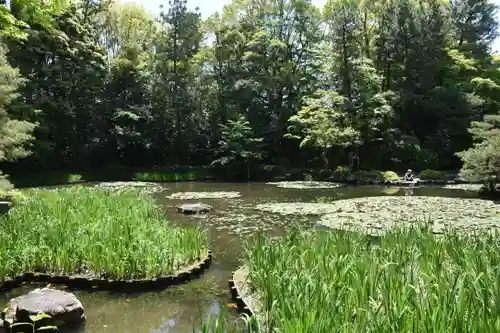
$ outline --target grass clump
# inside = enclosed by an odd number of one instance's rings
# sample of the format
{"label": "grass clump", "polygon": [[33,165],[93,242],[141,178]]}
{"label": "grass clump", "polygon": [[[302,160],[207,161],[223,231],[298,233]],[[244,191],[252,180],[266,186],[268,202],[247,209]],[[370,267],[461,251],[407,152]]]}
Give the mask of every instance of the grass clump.
{"label": "grass clump", "polygon": [[117,279],[147,279],[170,274],[193,262],[198,258],[207,254],[208,242],[206,234],[197,228],[179,228],[167,222],[160,207],[155,204],[152,198],[132,190],[114,192],[98,188],[77,187],[54,190],[27,190],[28,200],[22,205],[15,206],[8,215],[1,219],[0,238],[0,280],[28,271],[50,272]]}
{"label": "grass clump", "polygon": [[140,181],[153,181],[157,182],[166,181],[175,181],[190,180],[201,179],[202,177],[201,173],[193,171],[187,171],[183,172],[138,172],[134,173],[133,180]]}
{"label": "grass clump", "polygon": [[419,333],[500,332],[500,242],[493,236],[467,238],[459,235],[447,235],[439,238],[427,231],[400,230],[388,233],[375,245],[371,245],[365,236],[352,233],[318,231],[303,233],[296,231],[279,241],[260,237],[246,255],[252,285],[262,296],[261,302],[269,315],[268,323],[274,331],[304,333],[308,332],[323,333],[339,332],[348,333],[371,332],[375,333],[414,332]]}

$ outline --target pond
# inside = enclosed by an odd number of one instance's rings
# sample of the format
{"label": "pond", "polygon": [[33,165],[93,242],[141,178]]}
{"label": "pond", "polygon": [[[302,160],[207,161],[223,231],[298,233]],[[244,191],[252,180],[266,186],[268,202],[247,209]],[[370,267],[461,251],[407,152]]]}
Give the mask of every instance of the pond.
{"label": "pond", "polygon": [[[301,189],[280,187],[270,184],[258,183],[181,182],[164,184],[162,191],[153,194],[164,208],[168,219],[183,225],[201,224],[207,228],[210,235],[214,257],[213,266],[198,280],[162,291],[132,294],[122,294],[100,291],[73,291],[82,302],[85,309],[87,320],[85,327],[77,331],[83,333],[129,333],[143,332],[158,333],[192,333],[194,325],[209,314],[216,314],[231,302],[227,282],[231,277],[231,272],[239,267],[244,241],[260,230],[276,235],[283,234],[295,221],[312,227],[320,219],[319,215],[295,217],[264,212],[254,209],[257,204],[293,202],[327,203],[335,200],[387,195],[400,196],[410,195],[473,198],[477,196],[476,192],[435,187],[426,187],[410,189],[377,187],[375,186]],[[229,192],[240,192],[240,197],[227,199],[172,199],[167,197],[179,192]],[[198,202],[212,205],[215,210],[203,217],[183,215],[176,211],[177,204]],[[0,303],[6,304],[9,299],[32,290],[34,286],[24,286],[0,295]],[[228,311],[236,318],[237,314],[233,309]]]}

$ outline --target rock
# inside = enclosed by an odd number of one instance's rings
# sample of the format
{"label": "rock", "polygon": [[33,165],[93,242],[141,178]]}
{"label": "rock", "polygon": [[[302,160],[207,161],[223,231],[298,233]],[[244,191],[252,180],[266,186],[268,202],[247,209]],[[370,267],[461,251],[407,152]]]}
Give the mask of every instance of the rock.
{"label": "rock", "polygon": [[32,290],[27,294],[11,299],[4,314],[6,325],[11,325],[16,322],[31,322],[29,315],[46,314],[52,316],[52,324],[58,327],[68,325],[75,325],[82,324],[85,320],[84,310],[80,301],[76,298],[74,294],[62,291],[46,288]]}
{"label": "rock", "polygon": [[12,205],[12,202],[10,201],[0,201],[0,215],[2,215],[7,214],[10,209]]}
{"label": "rock", "polygon": [[196,204],[184,204],[176,206],[178,212],[185,214],[201,214],[210,212],[213,209],[211,205],[199,203],[194,203]]}

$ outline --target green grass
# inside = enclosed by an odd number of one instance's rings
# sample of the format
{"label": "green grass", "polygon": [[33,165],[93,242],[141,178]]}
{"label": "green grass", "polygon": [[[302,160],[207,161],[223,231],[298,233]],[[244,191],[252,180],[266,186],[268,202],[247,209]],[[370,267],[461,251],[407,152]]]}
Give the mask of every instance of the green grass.
{"label": "green grass", "polygon": [[84,274],[117,279],[151,278],[172,273],[207,253],[208,241],[206,234],[197,228],[186,229],[174,226],[165,220],[163,211],[154,203],[154,199],[136,191],[112,191],[87,187],[75,187],[55,190],[29,190],[24,193],[29,197],[23,204],[15,206],[8,215],[0,219],[0,280],[28,271],[61,272],[76,274]]}
{"label": "green grass", "polygon": [[203,178],[202,174],[198,172],[190,171],[184,172],[138,172],[134,173],[133,180],[138,181],[151,181],[155,182],[168,181],[193,180],[195,180]]}
{"label": "green grass", "polygon": [[260,236],[255,244],[247,250],[245,259],[250,268],[250,277],[253,286],[261,293],[263,304],[269,313],[271,327],[281,332],[294,333],[330,333],[334,332],[351,333],[370,332],[377,333],[410,332],[422,333],[465,332],[500,332],[500,242],[493,236],[466,238],[455,234],[439,238],[426,231],[409,230],[392,232],[381,238],[377,245],[370,245],[366,237],[351,233],[320,231],[304,233],[296,231],[277,241]]}

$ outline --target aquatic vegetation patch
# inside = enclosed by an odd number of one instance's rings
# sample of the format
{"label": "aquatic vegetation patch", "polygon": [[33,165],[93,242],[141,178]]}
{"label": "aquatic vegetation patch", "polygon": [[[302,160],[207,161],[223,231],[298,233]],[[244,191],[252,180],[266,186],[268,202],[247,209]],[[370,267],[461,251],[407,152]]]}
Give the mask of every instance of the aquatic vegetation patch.
{"label": "aquatic vegetation patch", "polygon": [[344,185],[341,184],[328,182],[313,181],[284,181],[280,182],[269,182],[265,184],[271,185],[275,185],[280,188],[299,189],[323,189],[336,188]]}
{"label": "aquatic vegetation patch", "polygon": [[479,192],[483,186],[482,184],[448,184],[443,186],[443,188],[447,189],[458,190],[468,191],[475,192]]}
{"label": "aquatic vegetation patch", "polygon": [[319,203],[297,202],[286,202],[282,203],[269,203],[259,204],[255,206],[255,209],[265,212],[286,215],[321,215],[336,212],[340,209],[337,205],[330,203]]}
{"label": "aquatic vegetation patch", "polygon": [[245,262],[249,270],[244,280],[248,278],[251,287],[265,313],[261,313],[272,331],[304,333],[312,332],[321,333],[341,332],[348,333],[371,332],[498,332],[500,321],[497,305],[500,298],[500,272],[499,268],[500,244],[497,236],[467,237],[452,233],[439,238],[427,230],[393,230],[382,237],[376,245],[371,245],[365,235],[354,233],[337,233],[316,231],[304,232],[293,232],[278,241],[265,237],[260,238],[246,251]]}
{"label": "aquatic vegetation patch", "polygon": [[495,229],[500,227],[500,206],[493,201],[473,199],[420,196],[390,196],[386,197],[369,197],[335,201],[330,204],[330,212],[325,214],[318,223],[331,228],[360,231],[372,234],[380,234],[396,226],[409,226],[418,221],[429,220],[429,227],[436,233],[442,233],[449,229],[456,229],[461,232],[472,232],[489,229]]}
{"label": "aquatic vegetation patch", "polygon": [[165,189],[158,184],[153,182],[131,181],[117,181],[115,182],[102,182],[96,185],[98,187],[113,190],[139,189],[142,191],[149,193],[159,192]]}
{"label": "aquatic vegetation patch", "polygon": [[189,200],[200,199],[227,199],[238,198],[242,195],[238,192],[178,192],[170,195],[165,198],[170,199]]}
{"label": "aquatic vegetation patch", "polygon": [[31,190],[25,192],[28,198],[24,204],[15,206],[8,215],[0,219],[0,281],[27,272],[41,272],[65,275],[73,275],[90,278],[131,279],[149,279],[174,273],[196,262],[200,258],[206,257],[208,252],[208,236],[198,228],[180,228],[165,220],[163,210],[155,204],[154,199],[138,191],[111,191],[94,187],[74,187],[51,190]]}

